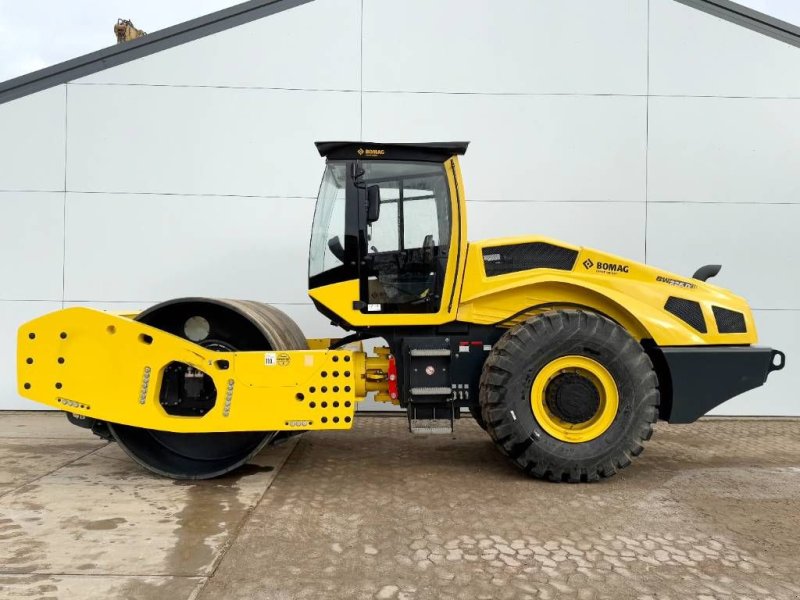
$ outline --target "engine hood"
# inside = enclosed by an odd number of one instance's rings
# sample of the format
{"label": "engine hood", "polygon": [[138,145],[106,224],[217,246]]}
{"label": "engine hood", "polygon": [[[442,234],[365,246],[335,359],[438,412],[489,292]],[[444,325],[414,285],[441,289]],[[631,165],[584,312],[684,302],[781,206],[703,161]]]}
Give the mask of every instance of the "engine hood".
{"label": "engine hood", "polygon": [[486,240],[469,244],[459,315],[460,320],[485,323],[514,322],[549,307],[569,305],[591,308],[620,322],[641,338],[653,338],[659,345],[752,344],[758,340],[750,309],[744,299],[719,286],[595,249],[576,246],[544,237],[521,237]]}

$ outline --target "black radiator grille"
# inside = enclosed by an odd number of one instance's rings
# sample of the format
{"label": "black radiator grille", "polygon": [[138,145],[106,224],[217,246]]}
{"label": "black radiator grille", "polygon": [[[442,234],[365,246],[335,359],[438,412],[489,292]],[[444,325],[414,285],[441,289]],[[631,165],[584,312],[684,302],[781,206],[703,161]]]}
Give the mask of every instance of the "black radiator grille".
{"label": "black radiator grille", "polygon": [[493,276],[533,269],[542,268],[565,270],[572,270],[578,255],[577,251],[542,242],[527,243],[483,248],[483,257],[486,276]]}
{"label": "black radiator grille", "polygon": [[707,333],[707,327],[699,303],[690,300],[673,297],[669,297],[665,305],[665,309],[691,326],[701,333]]}
{"label": "black radiator grille", "polygon": [[746,327],[744,315],[742,313],[716,306],[712,306],[713,311],[719,333],[746,333]]}

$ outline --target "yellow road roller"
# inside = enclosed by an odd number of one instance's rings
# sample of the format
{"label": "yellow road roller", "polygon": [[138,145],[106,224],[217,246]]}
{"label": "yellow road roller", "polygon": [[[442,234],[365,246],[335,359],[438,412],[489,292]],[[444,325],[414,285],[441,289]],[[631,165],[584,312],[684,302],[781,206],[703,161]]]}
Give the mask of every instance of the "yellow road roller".
{"label": "yellow road roller", "polygon": [[705,265],[689,278],[600,251],[535,235],[468,242],[465,190],[458,162],[468,143],[385,144],[360,142],[317,142],[317,150],[326,161],[310,237],[308,292],[317,310],[349,334],[339,339],[309,339],[285,313],[257,301],[191,297],[167,301],[135,314],[115,314],[87,308],[67,308],[24,323],[18,334],[18,390],[22,396],[66,412],[71,421],[119,444],[131,458],[154,473],[180,479],[216,478],[244,464],[264,447],[301,431],[351,429],[358,403],[369,396],[405,408],[411,433],[452,433],[455,421],[469,412],[506,457],[531,477],[568,482],[590,482],[615,475],[641,453],[658,418],[673,423],[690,423],[731,397],[764,384],[769,373],[786,365],[783,352],[759,346],[752,312],[744,299],[708,282],[721,267]]}

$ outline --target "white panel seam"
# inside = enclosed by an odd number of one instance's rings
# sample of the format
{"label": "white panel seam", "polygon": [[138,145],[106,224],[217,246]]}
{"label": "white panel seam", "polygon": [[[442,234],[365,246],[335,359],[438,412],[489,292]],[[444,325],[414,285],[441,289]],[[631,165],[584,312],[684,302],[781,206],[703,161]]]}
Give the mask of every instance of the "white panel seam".
{"label": "white panel seam", "polygon": [[628,205],[633,204],[644,204],[644,200],[623,200],[601,199],[555,199],[553,200],[547,199],[478,199],[472,198],[467,200],[468,203],[529,203],[533,204],[538,203],[550,203],[554,204],[565,203],[572,203],[595,204],[612,203]]}
{"label": "white panel seam", "polygon": [[800,100],[800,96],[753,96],[731,95],[687,94],[650,94],[650,98],[664,98],[687,99],[711,99],[752,100]]}
{"label": "white panel seam", "polygon": [[646,94],[645,117],[645,137],[644,192],[645,207],[644,230],[644,262],[647,263],[648,214],[649,190],[649,111],[650,89],[650,8],[651,0],[647,0],[646,15]]}
{"label": "white panel seam", "polygon": [[384,94],[454,95],[460,95],[530,97],[568,96],[583,97],[617,97],[688,98],[788,100],[800,100],[800,96],[756,96],[734,95],[692,94],[641,94],[606,92],[506,92],[486,91],[408,90],[392,89],[394,90],[335,88],[301,88],[254,86],[208,85],[150,84],[132,83],[85,83],[69,82],[71,86],[143,87],[189,89],[226,89],[237,90],[335,93]]}
{"label": "white panel seam", "polygon": [[3,188],[5,189],[0,189],[0,193],[16,193],[20,194],[25,193],[50,193],[59,194],[64,193],[65,189],[7,189]]}
{"label": "white panel seam", "polygon": [[54,303],[61,304],[61,298],[53,299],[8,299],[0,298],[0,302],[5,303],[19,303],[23,302],[34,303],[43,303],[45,302],[50,303]]}
{"label": "white panel seam", "polygon": [[568,96],[583,97],[617,97],[644,98],[648,94],[613,93],[609,92],[604,93],[558,92],[517,92],[461,91],[427,90],[383,90],[371,89],[362,91],[366,94],[405,94],[428,95],[467,96],[473,95],[478,96],[485,96],[532,97]]}
{"label": "white panel seam", "polygon": [[70,82],[69,85],[80,86],[111,87],[143,87],[164,88],[187,89],[223,89],[242,90],[265,91],[309,92],[356,93],[360,93],[361,89],[341,88],[305,88],[261,86],[221,85],[195,84],[161,84],[139,83],[99,83],[77,82]]}
{"label": "white panel seam", "polygon": [[756,201],[742,201],[734,200],[730,201],[708,200],[704,200],[658,200],[650,201],[651,203],[660,204],[673,204],[692,205],[703,204],[726,205],[750,205],[755,206],[774,205],[791,206],[800,205],[800,200],[796,202]]}
{"label": "white panel seam", "polygon": [[800,96],[748,96],[726,95],[702,95],[680,94],[651,94],[603,93],[555,92],[540,92],[536,93],[526,92],[490,92],[468,91],[436,91],[414,90],[362,90],[366,94],[405,94],[428,95],[481,96],[497,97],[497,96],[520,97],[608,97],[631,98],[679,98],[690,99],[694,98],[703,99],[744,99],[767,100],[800,100]]}
{"label": "white panel seam", "polygon": [[223,197],[224,198],[250,198],[273,199],[300,200],[316,200],[315,196],[266,195],[225,194],[207,194],[172,192],[149,192],[94,190],[69,190],[68,188],[67,193],[74,194],[99,195],[118,195],[122,196],[127,195],[158,196],[175,196],[205,198]]}
{"label": "white panel seam", "polygon": [[62,308],[64,307],[64,303],[66,284],[66,242],[67,220],[67,197],[68,157],[68,94],[69,84],[64,84],[64,131],[65,135],[64,144],[64,172],[63,183],[64,187],[63,194],[62,217],[62,281],[61,300]]}
{"label": "white panel seam", "polygon": [[363,83],[364,79],[364,62],[363,58],[364,36],[364,0],[360,0],[360,42],[359,46],[360,60],[359,83],[360,114],[359,137],[363,141],[363,132],[364,114],[363,107],[364,87]]}

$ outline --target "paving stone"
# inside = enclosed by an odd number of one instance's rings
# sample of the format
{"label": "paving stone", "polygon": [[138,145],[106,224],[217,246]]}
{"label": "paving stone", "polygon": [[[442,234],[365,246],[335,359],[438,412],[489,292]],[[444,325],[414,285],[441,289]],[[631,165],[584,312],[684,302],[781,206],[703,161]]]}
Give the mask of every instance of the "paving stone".
{"label": "paving stone", "polygon": [[[308,433],[201,593],[199,599],[268,597],[285,598],[325,597],[325,590],[336,589],[335,597],[373,598],[383,590],[396,588],[414,600],[441,598],[625,598],[748,597],[797,598],[791,586],[800,589],[799,544],[793,532],[800,520],[800,421],[753,421],[709,420],[686,426],[659,425],[641,460],[613,479],[596,484],[555,485],[525,478],[495,450],[484,433],[465,418],[451,436],[409,437],[402,418],[361,418],[351,433]],[[330,552],[333,543],[362,548],[368,543],[386,557],[407,556],[413,566],[400,568],[395,558],[370,562],[367,582],[362,556]],[[298,563],[304,576],[287,579],[287,568]],[[334,564],[341,568],[329,576],[324,569]],[[254,566],[245,572],[240,565],[245,561]],[[351,521],[353,510],[362,516]]]}
{"label": "paving stone", "polygon": [[456,599],[589,598],[754,598],[797,599],[800,595],[799,542],[795,533],[800,522],[800,420],[707,420],[688,426],[659,426],[640,461],[613,479],[596,484],[556,485],[527,479],[496,451],[485,434],[468,419],[458,422],[454,436],[410,437],[403,418],[359,418],[352,432],[317,432],[304,435],[279,475],[258,468],[270,466],[270,454],[260,456],[252,470],[214,482],[177,483],[144,473],[119,450],[68,424],[60,414],[27,413],[0,420],[0,580],[0,598],[200,598],[355,598]]}

